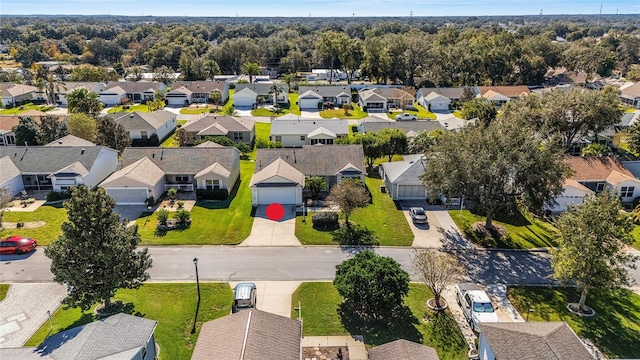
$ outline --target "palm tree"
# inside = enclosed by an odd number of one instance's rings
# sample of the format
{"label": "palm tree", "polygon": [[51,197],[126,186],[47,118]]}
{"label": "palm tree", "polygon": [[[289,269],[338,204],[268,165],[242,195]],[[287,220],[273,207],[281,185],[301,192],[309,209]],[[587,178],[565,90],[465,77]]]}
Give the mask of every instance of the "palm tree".
{"label": "palm tree", "polygon": [[278,98],[279,94],[283,92],[283,88],[279,85],[275,83],[270,87],[269,94],[274,94],[273,103],[273,105],[277,105],[278,101]]}
{"label": "palm tree", "polygon": [[208,79],[214,80],[215,76],[219,74],[220,74],[220,68],[217,62],[214,60],[209,59],[205,61],[203,65],[205,73]]}
{"label": "palm tree", "polygon": [[261,72],[260,66],[256,63],[252,62],[246,62],[248,63],[244,63],[241,67],[241,72],[249,76],[249,83],[253,83],[253,76],[256,75],[260,74]]}
{"label": "palm tree", "polygon": [[216,90],[212,90],[209,94],[209,99],[211,99],[214,103],[216,106],[216,108],[219,108],[219,104],[222,96],[221,92]]}
{"label": "palm tree", "polygon": [[68,109],[70,113],[82,113],[96,115],[102,110],[102,105],[98,99],[98,94],[91,92],[85,88],[79,88],[74,90],[67,95]]}
{"label": "palm tree", "polygon": [[294,80],[294,75],[290,73],[286,73],[288,74],[284,74],[283,77],[284,82],[286,83],[289,89],[291,89],[291,84]]}

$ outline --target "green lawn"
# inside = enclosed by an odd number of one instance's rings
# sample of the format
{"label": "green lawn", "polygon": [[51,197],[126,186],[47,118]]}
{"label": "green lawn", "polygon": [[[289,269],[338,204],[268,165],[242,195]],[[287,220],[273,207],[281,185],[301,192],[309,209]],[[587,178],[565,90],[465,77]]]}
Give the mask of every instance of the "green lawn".
{"label": "green lawn", "polygon": [[1,115],[16,115],[31,110],[35,110],[45,112],[50,110],[54,108],[54,106],[46,105],[36,105],[32,103],[29,103],[22,105],[8,109],[1,109],[0,112]]}
{"label": "green lawn", "polygon": [[[365,181],[368,188],[372,196],[372,202],[367,207],[355,210],[350,217],[350,221],[364,227],[373,232],[381,246],[411,246],[413,239],[413,234],[404,216],[401,211],[397,210],[395,204],[387,194],[379,191],[382,180],[367,177]],[[303,222],[303,217],[299,215],[296,219],[296,235],[303,245],[335,245],[330,232],[314,230],[311,219],[312,213],[306,216],[306,222]]]}
{"label": "green lawn", "polygon": [[[203,322],[209,321],[229,314],[233,297],[231,288],[225,283],[201,283],[201,302],[198,314],[198,324],[196,334],[191,334],[197,299],[196,283],[181,283],[165,284],[155,283],[143,285],[139,290],[119,290],[116,294],[115,298],[132,305],[131,314],[144,317],[159,322],[155,331],[155,338],[160,348],[160,359],[167,360],[190,359]],[[54,334],[64,330],[85,324],[97,320],[93,313],[93,309],[83,312],[78,309],[65,309],[59,308],[52,316]],[[45,322],[25,346],[38,346],[46,337],[50,328],[49,322]]]}
{"label": "green lawn", "polygon": [[[174,133],[167,137],[160,146],[161,147],[179,147],[179,143],[175,137],[175,131]],[[177,124],[181,126],[188,122],[186,121],[188,120],[177,120]]]}
{"label": "green lawn", "polygon": [[222,111],[222,107],[218,108],[216,108],[216,106],[212,104],[207,104],[205,107],[203,103],[203,105],[199,105],[199,107],[197,108],[184,108],[180,110],[180,114],[190,114],[195,115],[205,113],[210,113],[212,109],[215,113],[221,113]]}
{"label": "green lawn", "polygon": [[289,114],[301,115],[301,112],[297,103],[298,99],[298,93],[289,93],[289,108],[283,108],[278,112],[271,111],[266,108],[258,108],[251,111],[251,116],[273,117],[277,117]]}
{"label": "green lawn", "polygon": [[628,107],[626,108],[625,109],[625,113],[632,113],[636,111],[637,110],[639,109],[637,109],[632,107]]}
{"label": "green lawn", "polygon": [[[505,227],[508,233],[507,239],[497,244],[497,247],[503,248],[528,249],[543,247],[551,247],[556,245],[553,240],[553,236],[555,229],[551,224],[527,215],[528,216],[521,216],[514,216],[510,219],[501,221],[494,220],[495,224]],[[449,210],[449,213],[460,230],[463,234],[465,228],[479,221],[485,222],[485,217],[476,215],[467,210],[461,210]]]}
{"label": "green lawn", "polygon": [[640,226],[635,225],[634,229],[632,232],[632,237],[633,235],[634,242],[632,245],[635,249],[640,250]]}
{"label": "green lawn", "polygon": [[640,358],[640,346],[638,346],[640,339],[640,296],[629,291],[623,289],[609,293],[596,294],[592,292],[587,299],[587,304],[597,312],[593,318],[584,318],[571,314],[565,307],[570,302],[578,302],[580,295],[576,289],[570,288],[522,287],[510,287],[507,292],[510,300],[521,314],[525,314],[530,307],[535,310],[529,314],[529,321],[566,321],[577,335],[591,340],[608,356],[612,358]]}
{"label": "green lawn", "polygon": [[29,222],[44,221],[46,225],[36,228],[5,229],[0,231],[0,237],[3,237],[12,235],[29,237],[37,240],[39,245],[48,245],[62,233],[61,228],[61,224],[67,220],[66,212],[61,203],[51,205],[44,205],[32,212],[16,212],[6,211],[3,218],[4,222]]}
{"label": "green lawn", "polygon": [[8,284],[0,284],[0,301],[4,300],[8,292],[10,285]]}
{"label": "green lawn", "polygon": [[[421,106],[416,102],[413,106],[419,110],[417,111],[405,110],[404,112],[410,113],[418,116],[418,119],[433,119],[433,120],[437,119],[437,116],[433,113],[429,111]],[[391,119],[394,120],[396,115],[398,115],[402,113],[401,111],[396,111],[394,112],[387,112],[387,116]]]}
{"label": "green lawn", "polygon": [[318,112],[322,118],[329,118],[352,119],[359,119],[364,118],[369,115],[361,109],[358,105],[352,103],[353,109],[348,111],[348,115],[347,116],[342,108],[338,108],[331,110],[325,110]]}
{"label": "green lawn", "polygon": [[463,115],[462,117],[462,112],[460,110],[456,110],[452,112],[453,115],[461,119],[464,119]]}
{"label": "green lawn", "polygon": [[299,313],[295,310],[300,302],[302,311],[304,335],[309,336],[325,336],[350,334],[357,334],[364,335],[365,345],[374,346],[401,338],[421,343],[435,348],[440,359],[467,359],[467,345],[455,321],[448,312],[436,314],[425,308],[426,301],[433,296],[424,285],[410,284],[410,290],[408,296],[404,299],[409,311],[402,318],[394,319],[392,326],[384,325],[376,325],[365,328],[357,321],[348,321],[348,313],[343,322],[339,309],[342,299],[331,282],[310,282],[302,284],[292,295],[291,318],[299,318]]}
{"label": "green lawn", "polygon": [[200,245],[237,244],[244,240],[250,233],[253,222],[251,202],[251,193],[248,187],[253,171],[254,163],[246,161],[241,161],[240,168],[240,178],[228,199],[222,202],[210,202],[198,201],[191,212],[192,224],[188,229],[180,230],[172,230],[165,233],[156,233],[157,219],[155,213],[140,217],[137,222],[142,239],[142,244],[149,245]]}
{"label": "green lawn", "polygon": [[149,108],[150,107],[145,104],[136,104],[138,105],[131,106],[130,105],[128,109],[124,109],[124,106],[122,106],[114,107],[108,110],[108,113],[127,112],[149,112]]}

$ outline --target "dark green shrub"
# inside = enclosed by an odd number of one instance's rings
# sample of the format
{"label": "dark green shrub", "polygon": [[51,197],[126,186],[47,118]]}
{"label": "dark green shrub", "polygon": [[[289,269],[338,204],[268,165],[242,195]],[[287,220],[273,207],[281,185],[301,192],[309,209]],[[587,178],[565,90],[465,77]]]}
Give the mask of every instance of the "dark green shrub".
{"label": "dark green shrub", "polygon": [[174,217],[178,222],[179,224],[186,225],[189,220],[191,219],[189,211],[182,209],[175,212]]}
{"label": "dark green shrub", "polygon": [[64,200],[68,199],[71,197],[71,193],[68,191],[57,192],[55,191],[51,191],[47,194],[46,199],[46,201],[49,202]]}
{"label": "dark green shrub", "polygon": [[196,189],[196,196],[198,200],[226,200],[228,196],[228,193],[226,189],[218,189],[210,190],[200,189]]}
{"label": "dark green shrub", "polygon": [[169,211],[165,209],[161,209],[156,212],[156,216],[158,220],[158,222],[162,225],[166,225],[169,217]]}
{"label": "dark green shrub", "polygon": [[154,133],[149,137],[148,142],[149,146],[156,147],[160,145],[160,142],[157,134]]}
{"label": "dark green shrub", "polygon": [[314,228],[325,230],[331,230],[339,228],[338,218],[338,214],[335,212],[320,212],[312,215],[312,223]]}

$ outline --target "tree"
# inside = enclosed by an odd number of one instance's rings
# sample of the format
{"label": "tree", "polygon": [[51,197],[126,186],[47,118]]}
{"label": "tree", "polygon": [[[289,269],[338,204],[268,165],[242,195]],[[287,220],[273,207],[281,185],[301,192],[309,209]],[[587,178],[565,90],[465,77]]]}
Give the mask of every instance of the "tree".
{"label": "tree", "polygon": [[474,99],[476,96],[476,95],[472,89],[470,87],[466,86],[463,89],[463,91],[461,97],[460,96],[459,101],[462,105],[463,104]]}
{"label": "tree", "polygon": [[326,31],[320,34],[320,38],[316,45],[316,49],[323,55],[329,58],[329,67],[330,71],[329,84],[332,84],[333,75],[333,71],[335,64],[337,58],[347,51],[348,43],[350,39],[347,33],[330,30],[331,31]]}
{"label": "tree", "polygon": [[153,80],[156,81],[164,83],[166,85],[170,85],[174,80],[174,73],[173,69],[165,65],[157,67],[154,71],[153,76]]}
{"label": "tree", "polygon": [[436,308],[441,308],[441,294],[447,287],[456,283],[461,274],[461,270],[455,258],[448,254],[431,249],[426,250],[416,251],[413,260],[413,267],[416,274],[419,278],[431,291],[434,295]]}
{"label": "tree", "polygon": [[419,134],[412,138],[408,145],[407,151],[411,154],[425,154],[431,151],[431,147],[437,143],[441,137],[445,135],[444,130],[437,129],[429,132],[425,131],[420,132]]}
{"label": "tree", "polygon": [[68,109],[70,113],[81,113],[86,114],[95,115],[99,114],[103,107],[99,99],[98,94],[89,90],[85,88],[77,88],[70,92],[67,96],[68,105]]}
{"label": "tree", "polygon": [[387,156],[390,163],[394,155],[399,154],[403,154],[407,152],[407,136],[402,130],[398,129],[384,129],[378,133],[378,140],[380,144],[382,154]]}
{"label": "tree", "polygon": [[362,145],[366,163],[368,168],[371,169],[376,159],[384,155],[381,148],[380,143],[378,140],[377,133],[373,132],[368,132],[364,134],[359,134],[353,139],[353,143]]}
{"label": "tree", "polygon": [[636,122],[627,129],[625,138],[628,145],[630,151],[637,154],[640,153],[640,123]]}
{"label": "tree", "polygon": [[62,225],[62,235],[45,249],[45,255],[51,259],[51,269],[56,282],[68,285],[69,292],[63,303],[72,307],[79,307],[83,310],[87,310],[96,302],[103,301],[105,308],[109,308],[111,299],[119,288],[138,289],[149,276],[146,271],[151,267],[152,261],[147,249],[135,251],[141,239],[136,226],[127,227],[128,220],[119,221],[119,214],[112,212],[116,202],[102,189],[92,190],[83,185],[71,189],[72,198],[64,203],[68,218]]}
{"label": "tree", "polygon": [[541,140],[525,121],[499,119],[494,121],[487,128],[480,124],[468,125],[456,133],[452,133],[442,137],[437,144],[432,147],[428,164],[421,178],[427,187],[436,193],[440,193],[450,196],[463,196],[472,203],[476,212],[486,216],[485,226],[489,229],[493,228],[492,222],[496,215],[502,212],[515,209],[516,202],[534,213],[540,213],[545,204],[553,204],[555,197],[562,192],[562,184],[569,170],[567,165],[562,162],[563,153],[554,144]]}
{"label": "tree", "polygon": [[12,129],[15,135],[15,140],[17,145],[21,146],[26,145],[32,146],[37,145],[41,145],[38,141],[39,134],[40,128],[36,121],[30,117],[20,118],[18,125],[14,126]]}
{"label": "tree", "polygon": [[244,63],[241,67],[241,70],[242,74],[245,74],[249,76],[249,83],[253,83],[253,78],[255,75],[259,75],[261,72],[260,65],[259,67],[258,63],[252,62],[246,62],[248,63]]}
{"label": "tree", "polygon": [[123,125],[117,122],[109,116],[100,116],[95,119],[96,129],[97,134],[96,139],[96,144],[107,146],[118,151],[120,153],[132,143],[128,132]]}
{"label": "tree", "polygon": [[327,200],[338,205],[342,211],[345,217],[345,223],[348,229],[350,226],[349,221],[349,217],[355,209],[365,207],[369,203],[370,199],[369,195],[359,179],[343,179],[339,184],[335,185],[331,188],[330,193],[327,198]]}
{"label": "tree", "polygon": [[328,186],[323,176],[307,176],[305,179],[305,189],[311,191],[311,199],[316,199],[319,195],[321,191],[328,189]]}
{"label": "tree", "polygon": [[222,95],[220,91],[216,90],[212,90],[209,94],[209,98],[216,106],[216,108],[219,108],[219,105],[222,98]]}
{"label": "tree", "polygon": [[393,258],[383,257],[368,250],[360,253],[336,266],[336,274],[333,282],[339,294],[343,297],[348,308],[360,316],[375,319],[382,319],[390,316],[403,307],[403,299],[408,293],[409,276]]}
{"label": "tree", "polygon": [[636,257],[626,251],[626,246],[634,242],[630,233],[634,228],[633,222],[629,220],[622,210],[618,194],[608,189],[598,195],[586,198],[583,204],[576,206],[571,206],[567,212],[561,215],[555,225],[558,230],[557,237],[558,247],[551,250],[551,259],[555,278],[564,282],[574,282],[581,290],[581,295],[577,310],[584,311],[587,295],[591,290],[615,288],[624,285],[630,285],[631,279],[628,274],[628,269],[635,269]]}
{"label": "tree", "polygon": [[465,102],[462,107],[461,111],[462,117],[468,120],[477,118],[480,122],[486,126],[490,124],[497,116],[497,111],[496,107],[494,103],[483,98],[474,98],[473,100]]}
{"label": "tree", "polygon": [[273,94],[273,104],[275,105],[277,104],[279,95],[283,92],[283,87],[276,83],[273,83],[269,89],[269,94]]}
{"label": "tree", "polygon": [[194,144],[195,140],[195,134],[192,132],[188,132],[182,128],[178,128],[175,133],[174,136],[179,145],[180,146],[184,146],[192,144]]}
{"label": "tree", "polygon": [[214,80],[215,76],[220,74],[220,68],[218,64],[215,60],[210,59],[206,60],[205,60],[203,64],[204,72],[206,74],[206,78],[209,79]]}
{"label": "tree", "polygon": [[581,154],[582,157],[595,157],[599,158],[604,157],[611,154],[611,149],[606,145],[596,143],[592,143],[582,149]]}
{"label": "tree", "polygon": [[113,81],[117,81],[119,76],[116,72],[108,72],[105,68],[88,64],[81,64],[76,67],[71,71],[70,80],[78,82],[98,82]]}
{"label": "tree", "polygon": [[12,202],[13,200],[13,195],[8,188],[2,187],[0,187],[0,231],[2,228],[2,221],[5,210]]}
{"label": "tree", "polygon": [[53,115],[47,115],[40,118],[40,122],[38,136],[37,134],[38,143],[42,145],[50,143],[65,136],[69,134],[66,122],[60,120],[57,116]]}
{"label": "tree", "polygon": [[97,135],[97,129],[96,120],[92,116],[82,113],[75,113],[68,116],[67,123],[68,128],[70,134],[79,137],[88,141],[95,142]]}
{"label": "tree", "polygon": [[288,73],[283,75],[283,80],[287,85],[288,88],[291,89],[291,84],[294,80],[294,74]]}

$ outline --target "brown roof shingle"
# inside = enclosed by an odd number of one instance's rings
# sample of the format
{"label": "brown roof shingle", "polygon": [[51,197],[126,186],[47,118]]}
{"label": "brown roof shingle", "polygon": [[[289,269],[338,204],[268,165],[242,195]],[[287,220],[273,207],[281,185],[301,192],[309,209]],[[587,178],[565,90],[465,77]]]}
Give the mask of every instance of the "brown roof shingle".
{"label": "brown roof shingle", "polygon": [[634,175],[622,165],[622,163],[613,158],[608,157],[602,158],[586,158],[578,156],[567,156],[563,161],[573,169],[573,173],[570,178],[577,181],[605,181],[610,176],[613,171],[623,174],[631,178],[635,179]]}
{"label": "brown roof shingle", "polygon": [[481,95],[483,95],[489,91],[493,91],[508,97],[513,98],[521,96],[523,93],[527,94],[531,92],[527,86],[522,85],[520,86],[479,86],[477,87]]}
{"label": "brown roof shingle", "polygon": [[256,156],[254,174],[263,169],[277,159],[281,158],[299,171],[306,175],[329,176],[334,176],[346,165],[351,163],[363,173],[366,173],[363,149],[361,145],[309,145],[299,148],[259,149]]}
{"label": "brown roof shingle", "polygon": [[439,358],[435,349],[407,340],[401,339],[371,348],[368,352],[368,356],[369,360],[438,360]]}

